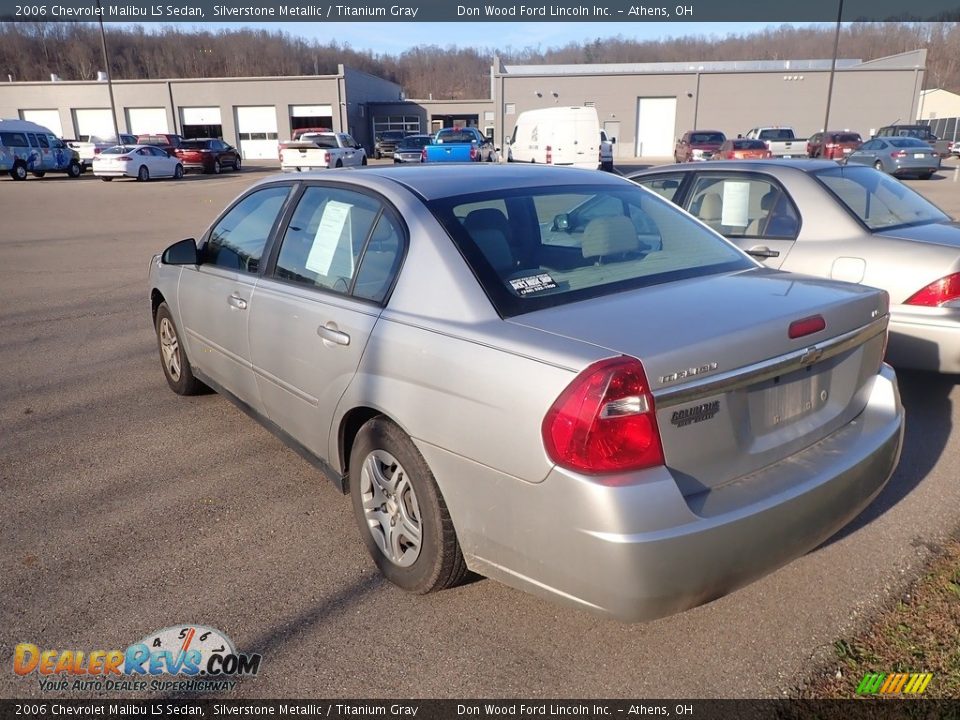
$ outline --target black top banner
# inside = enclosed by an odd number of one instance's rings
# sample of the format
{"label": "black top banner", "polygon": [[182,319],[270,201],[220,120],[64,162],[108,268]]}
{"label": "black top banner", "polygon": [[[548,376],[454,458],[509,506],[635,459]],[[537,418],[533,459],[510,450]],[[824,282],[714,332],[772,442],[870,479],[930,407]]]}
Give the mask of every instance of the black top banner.
{"label": "black top banner", "polygon": [[552,2],[497,0],[371,0],[364,2],[317,2],[310,0],[177,0],[153,4],[144,1],[115,2],[91,0],[0,0],[0,21],[111,22],[203,23],[208,22],[424,22],[606,22],[619,23],[652,22],[836,22],[839,13],[844,21],[960,21],[960,0],[925,0],[921,4],[910,0],[790,0],[656,0],[640,4],[624,0],[565,0]]}

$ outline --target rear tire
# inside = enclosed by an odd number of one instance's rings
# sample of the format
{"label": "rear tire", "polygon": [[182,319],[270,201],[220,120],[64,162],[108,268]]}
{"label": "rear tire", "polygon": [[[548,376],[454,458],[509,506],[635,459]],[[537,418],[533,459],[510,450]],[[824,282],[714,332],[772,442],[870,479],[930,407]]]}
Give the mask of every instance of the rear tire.
{"label": "rear tire", "polygon": [[406,434],[395,424],[383,418],[373,418],[361,428],[355,440],[350,457],[349,476],[350,492],[355,515],[363,540],[375,563],[389,581],[410,592],[426,594],[459,584],[468,572],[449,513],[426,461]]}
{"label": "rear tire", "polygon": [[884,170],[882,162],[878,160],[874,164],[874,168],[882,172],[884,172]]}
{"label": "rear tire", "polygon": [[930,180],[935,173],[933,171],[926,173],[924,173],[919,177],[923,180]]}
{"label": "rear tire", "polygon": [[343,167],[343,163],[341,159],[338,159],[335,164],[336,169],[337,168],[341,168]]}
{"label": "rear tire", "polygon": [[365,166],[368,164],[367,157],[364,155],[361,160],[361,166]]}
{"label": "rear tire", "polygon": [[101,177],[100,179],[105,182],[109,182],[113,180],[113,178],[111,177]]}
{"label": "rear tire", "polygon": [[43,178],[47,172],[43,171],[32,171],[31,173],[34,177],[39,178]]}
{"label": "rear tire", "polygon": [[26,166],[21,162],[17,162],[9,172],[12,178],[17,181],[22,181],[27,179],[28,173]]}
{"label": "rear tire", "polygon": [[177,164],[174,171],[173,178],[178,181],[184,177],[184,169],[181,164]]}
{"label": "rear tire", "polygon": [[205,386],[194,377],[187,357],[168,306],[165,302],[159,305],[155,319],[155,326],[162,367],[169,386],[176,394],[184,396],[195,395],[202,391]]}

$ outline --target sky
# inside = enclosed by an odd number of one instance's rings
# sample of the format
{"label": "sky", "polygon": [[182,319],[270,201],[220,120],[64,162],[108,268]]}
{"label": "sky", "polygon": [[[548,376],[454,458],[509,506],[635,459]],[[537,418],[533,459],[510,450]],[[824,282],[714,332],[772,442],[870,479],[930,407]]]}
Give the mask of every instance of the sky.
{"label": "sky", "polygon": [[[411,22],[340,22],[334,23],[302,22],[298,23],[265,23],[256,26],[325,43],[332,39],[361,51],[369,51],[380,54],[397,55],[416,46],[430,45],[519,50],[530,47],[544,49],[560,47],[573,42],[620,36],[640,40],[699,35],[724,37],[731,34],[750,34],[781,23],[733,23],[661,22],[622,23],[504,22],[491,23],[477,22],[445,23]],[[252,27],[256,23],[204,23],[200,29],[209,30]],[[788,23],[792,25],[805,25],[801,23]]]}

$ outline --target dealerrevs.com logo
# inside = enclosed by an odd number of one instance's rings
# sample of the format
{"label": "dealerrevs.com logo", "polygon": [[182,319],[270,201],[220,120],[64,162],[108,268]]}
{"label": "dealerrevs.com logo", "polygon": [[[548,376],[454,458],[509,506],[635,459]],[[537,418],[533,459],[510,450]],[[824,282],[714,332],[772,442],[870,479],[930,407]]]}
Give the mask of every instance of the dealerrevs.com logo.
{"label": "dealerrevs.com logo", "polygon": [[240,678],[258,675],[262,655],[238,653],[228,637],[216,629],[198,625],[182,625],[162,629],[123,650],[42,649],[32,643],[20,643],[15,647],[13,669],[18,676],[36,675],[41,691],[219,691],[232,690]]}

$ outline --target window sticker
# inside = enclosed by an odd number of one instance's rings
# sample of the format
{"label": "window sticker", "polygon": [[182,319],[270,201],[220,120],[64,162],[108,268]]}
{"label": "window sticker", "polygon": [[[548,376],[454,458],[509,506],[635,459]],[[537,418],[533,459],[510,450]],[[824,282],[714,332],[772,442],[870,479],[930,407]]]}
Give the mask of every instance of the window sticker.
{"label": "window sticker", "polygon": [[541,273],[539,274],[510,280],[510,285],[517,294],[521,296],[525,296],[546,290],[555,289],[557,285],[553,278],[547,273]]}
{"label": "window sticker", "polygon": [[345,277],[352,277],[354,271],[353,262],[353,253],[349,243],[352,236],[350,218],[351,204],[330,200],[325,205],[323,215],[317,228],[311,249],[305,264],[307,269],[322,276],[329,276],[337,248],[344,246],[348,257],[348,273],[339,272],[335,273]]}
{"label": "window sticker", "polygon": [[749,182],[733,181],[724,181],[722,204],[721,224],[725,226],[740,227],[746,227],[749,223],[749,192],[750,186]]}

